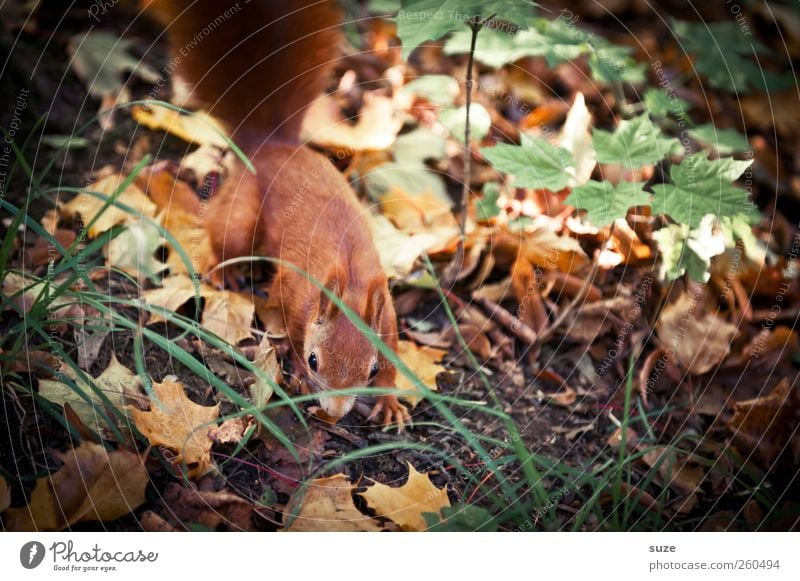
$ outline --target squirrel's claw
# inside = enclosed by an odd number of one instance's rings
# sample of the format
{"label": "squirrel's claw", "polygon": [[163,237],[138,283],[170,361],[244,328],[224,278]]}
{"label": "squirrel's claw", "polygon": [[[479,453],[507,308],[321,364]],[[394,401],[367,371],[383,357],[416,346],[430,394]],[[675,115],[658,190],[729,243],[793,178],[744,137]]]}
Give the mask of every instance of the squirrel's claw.
{"label": "squirrel's claw", "polygon": [[384,430],[388,430],[393,425],[397,425],[398,433],[403,432],[406,424],[412,425],[411,417],[405,405],[401,404],[395,395],[383,395],[377,397],[376,403],[367,419],[371,422],[383,414],[383,422]]}

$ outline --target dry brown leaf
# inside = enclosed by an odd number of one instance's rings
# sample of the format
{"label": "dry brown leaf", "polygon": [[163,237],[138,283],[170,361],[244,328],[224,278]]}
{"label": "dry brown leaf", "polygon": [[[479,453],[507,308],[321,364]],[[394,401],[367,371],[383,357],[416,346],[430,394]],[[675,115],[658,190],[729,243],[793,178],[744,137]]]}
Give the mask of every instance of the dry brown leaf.
{"label": "dry brown leaf", "polygon": [[570,386],[564,385],[562,391],[554,393],[548,393],[544,394],[551,403],[564,407],[569,407],[573,405],[577,399],[577,392],[572,388]]}
{"label": "dry brown leaf", "polygon": [[165,446],[177,452],[174,463],[177,467],[186,464],[189,478],[199,477],[213,469],[214,464],[210,456],[212,441],[208,435],[211,425],[219,415],[219,404],[209,407],[196,404],[186,396],[183,386],[171,377],[166,377],[162,383],[153,382],[153,389],[159,401],[150,401],[150,411],[144,411],[134,408],[129,409],[139,431],[147,437],[151,444],[158,446]]}
{"label": "dry brown leaf", "polygon": [[391,98],[367,92],[364,96],[364,102],[355,125],[343,116],[339,106],[332,96],[323,96],[313,102],[304,118],[301,138],[304,142],[308,140],[320,146],[332,148],[343,148],[350,151],[379,150],[386,149],[392,145],[402,125],[402,120],[395,114],[394,105]]}
{"label": "dry brown leaf", "polygon": [[734,415],[728,424],[733,433],[737,447],[748,453],[753,452],[763,465],[770,466],[786,447],[791,438],[797,438],[796,427],[800,418],[800,395],[796,386],[790,385],[789,378],[783,378],[780,382],[768,395],[744,401],[735,402],[733,406]]}
{"label": "dry brown leaf", "polygon": [[[266,376],[271,379],[273,383],[278,384],[282,383],[282,372],[275,348],[271,344],[268,335],[264,335],[254,359],[254,365],[266,374]],[[254,383],[250,388],[251,402],[256,406],[261,406],[267,403],[273,394],[273,388],[271,384],[256,376]]]}
{"label": "dry brown leaf", "polygon": [[[89,237],[92,238],[116,225],[139,221],[143,217],[153,218],[155,214],[156,205],[146,196],[142,190],[132,183],[127,186],[116,198],[118,202],[131,208],[133,212],[129,213],[121,208],[111,205],[103,211],[88,231]],[[64,212],[70,214],[78,214],[83,223],[87,226],[99,213],[107,201],[86,193],[80,193],[64,206]],[[124,180],[123,176],[115,175],[105,175],[86,189],[110,197],[118,190]]]}
{"label": "dry brown leaf", "polygon": [[201,325],[206,329],[216,334],[230,344],[235,345],[244,340],[252,338],[251,328],[255,311],[255,307],[250,297],[225,290],[219,291],[207,285],[203,285],[201,292],[206,301],[201,321]]}
{"label": "dry brown leaf", "polygon": [[559,225],[553,220],[546,216],[537,216],[531,226],[525,228],[525,234],[524,242],[520,251],[520,256],[544,270],[557,270],[562,272],[574,274],[588,264],[588,260],[578,241],[572,237],[558,234]]}
{"label": "dry brown leaf", "polygon": [[188,142],[200,145],[212,145],[223,149],[228,147],[227,142],[223,136],[227,134],[218,122],[206,112],[199,111],[191,115],[182,114],[177,111],[163,107],[153,107],[149,109],[137,106],[133,108],[132,115],[137,122],[153,130],[163,130]]}
{"label": "dry brown leaf", "polygon": [[[164,279],[161,288],[153,289],[142,292],[140,297],[147,305],[161,307],[171,312],[175,312],[185,303],[195,296],[195,284],[190,278],[183,274],[178,274]],[[154,311],[150,313],[148,324],[166,321],[165,317]]]}
{"label": "dry brown leaf", "polygon": [[[45,296],[45,281],[35,279],[26,275],[21,275],[11,272],[6,272],[2,284],[2,293],[5,298],[21,293],[9,301],[17,305],[23,313],[28,313],[40,298]],[[68,299],[61,296],[55,296],[49,306],[52,310],[51,318],[58,319],[67,316],[70,306]],[[3,310],[11,308],[4,299],[4,306]]]}
{"label": "dry brown leaf", "polygon": [[[168,210],[164,210],[158,217],[159,223],[173,236],[188,258],[194,273],[205,274],[216,265],[208,231],[205,225],[205,219],[201,213],[189,211],[178,205],[172,205]],[[167,242],[168,249],[167,264],[171,274],[189,273],[189,270],[186,263],[172,244]]]}
{"label": "dry brown leaf", "polygon": [[652,468],[656,466],[659,474],[666,484],[681,494],[692,495],[697,491],[705,476],[705,471],[702,466],[691,461],[691,459],[676,453],[674,449],[664,446],[657,446],[642,455],[642,460]]}
{"label": "dry brown leaf", "polygon": [[367,213],[370,228],[385,274],[390,278],[403,278],[411,272],[417,259],[425,252],[440,244],[438,239],[435,235],[424,233],[407,233],[400,230],[385,216],[372,213]]}
{"label": "dry brown leaf", "polygon": [[[241,341],[253,337],[251,332],[255,306],[251,297],[225,290],[221,291],[209,285],[201,284],[198,290],[201,297],[206,300],[201,321],[202,327],[216,334],[229,343],[235,345]],[[141,299],[148,305],[161,307],[174,312],[195,295],[195,284],[186,274],[178,274],[164,279],[162,288],[149,290],[141,293]],[[149,324],[165,321],[164,317],[155,312],[151,312]]]}
{"label": "dry brown leaf", "polygon": [[391,487],[377,482],[359,494],[366,500],[369,507],[376,511],[377,515],[393,521],[405,531],[423,531],[427,529],[427,525],[422,513],[434,513],[439,514],[442,509],[451,505],[445,488],[439,489],[431,481],[427,474],[421,474],[408,462],[409,474],[407,483],[400,487]]}
{"label": "dry brown leaf", "polygon": [[674,302],[665,305],[656,326],[658,336],[663,346],[680,367],[694,374],[701,375],[711,370],[727,356],[730,350],[732,341],[736,333],[736,326],[728,322],[714,312],[705,312],[704,306],[686,292],[682,292]]}
{"label": "dry brown leaf", "polygon": [[59,470],[48,476],[38,479],[28,506],[6,510],[2,515],[7,531],[56,531],[81,522],[92,521],[109,521],[122,517],[144,503],[148,476],[142,460],[137,454],[124,450],[109,451],[100,445],[85,442],[77,448],[55,454],[64,463]]}
{"label": "dry brown leaf", "polygon": [[163,496],[165,504],[168,508],[170,517],[175,519],[184,527],[190,524],[199,524],[212,530],[250,531],[254,530],[252,519],[254,504],[227,490],[216,491],[206,490],[201,490],[172,483],[167,488]]}
{"label": "dry brown leaf", "polygon": [[6,510],[10,506],[11,500],[11,492],[4,478],[0,475],[0,513]]}
{"label": "dry brown leaf", "polygon": [[[447,351],[430,347],[419,347],[411,341],[398,341],[397,353],[401,360],[418,376],[425,386],[433,391],[438,391],[436,376],[447,369],[437,363],[446,355]],[[396,383],[399,390],[417,391],[415,385],[402,373],[398,373]],[[401,396],[414,408],[421,401],[422,397],[415,394]]]}
{"label": "dry brown leaf", "polygon": [[232,443],[236,444],[240,442],[249,424],[250,423],[242,416],[227,419],[220,426],[212,426],[209,430],[209,438],[218,444],[227,444]]}
{"label": "dry brown leaf", "polygon": [[338,474],[330,477],[316,479],[310,482],[305,490],[299,489],[290,499],[285,510],[285,522],[290,523],[283,530],[290,532],[311,532],[316,531],[339,532],[356,532],[360,531],[373,532],[384,530],[378,521],[361,513],[354,505],[352,497],[353,486],[346,475]]}

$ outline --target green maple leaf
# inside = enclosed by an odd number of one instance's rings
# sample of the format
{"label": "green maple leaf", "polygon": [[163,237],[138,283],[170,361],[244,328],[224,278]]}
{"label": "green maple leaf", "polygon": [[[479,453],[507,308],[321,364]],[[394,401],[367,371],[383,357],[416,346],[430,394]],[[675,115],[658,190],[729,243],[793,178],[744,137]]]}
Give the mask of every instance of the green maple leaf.
{"label": "green maple leaf", "polygon": [[752,159],[740,161],[728,157],[709,161],[702,151],[684,159],[680,165],[673,165],[670,169],[671,184],[660,184],[653,187],[654,194],[652,204],[654,214],[667,214],[677,222],[697,228],[706,214],[712,214],[719,218],[752,213],[752,205],[745,190],[734,186],[732,182],[739,178],[752,163]]}
{"label": "green maple leaf", "polygon": [[736,93],[745,93],[755,90],[772,91],[793,86],[792,75],[774,73],[762,70],[751,57],[771,55],[772,51],[757,41],[736,22],[715,22],[711,23],[679,21],[673,21],[673,29],[680,40],[682,49],[693,54],[693,63],[696,71],[706,77],[712,87]]}
{"label": "green maple leaf", "polygon": [[426,41],[437,40],[452,32],[464,29],[471,20],[491,17],[497,20],[512,23],[517,28],[525,28],[533,12],[534,3],[527,0],[518,0],[514,2],[503,0],[402,0],[401,7],[395,18],[397,25],[397,33],[403,44],[403,57],[407,58],[411,51]]}
{"label": "green maple leaf", "polygon": [[613,133],[598,129],[593,132],[593,146],[597,153],[597,160],[601,163],[617,163],[626,168],[638,168],[656,163],[679,148],[680,144],[677,139],[663,136],[659,128],[652,123],[649,117],[646,113],[629,120],[623,120]]}
{"label": "green maple leaf", "polygon": [[[559,19],[551,20],[535,18],[528,29],[519,31],[515,34],[493,29],[482,30],[477,39],[475,59],[496,69],[525,57],[544,57],[550,68],[584,55],[589,55],[589,65],[595,79],[604,82],[619,80],[635,83],[644,79],[642,67],[630,55],[632,48],[613,45],[604,38],[593,34]],[[464,29],[455,31],[446,44],[444,50],[445,54],[459,54],[469,52],[471,43],[471,30]]]}
{"label": "green maple leaf", "polygon": [[475,207],[477,220],[483,222],[487,221],[499,215],[501,209],[497,202],[500,196],[500,185],[495,182],[489,182],[484,185],[482,197],[476,201]]}
{"label": "green maple leaf", "polygon": [[689,130],[689,135],[707,149],[718,152],[719,154],[726,155],[736,152],[743,152],[752,150],[747,138],[736,130],[731,128],[720,129],[711,124],[704,124],[695,127]]}
{"label": "green maple leaf", "polygon": [[566,149],[552,145],[546,139],[523,136],[522,146],[503,144],[481,148],[481,152],[484,156],[496,169],[515,176],[515,185],[519,187],[557,191],[562,189],[567,185],[571,176],[567,168],[574,167],[574,161],[571,154]]}
{"label": "green maple leaf", "polygon": [[664,118],[671,116],[678,118],[684,117],[691,106],[687,101],[677,96],[668,94],[664,89],[652,87],[647,89],[644,93],[643,102],[645,108],[649,114],[657,118]]}
{"label": "green maple leaf", "polygon": [[580,209],[586,209],[588,221],[597,226],[604,226],[612,223],[619,218],[624,218],[631,207],[649,204],[649,194],[642,189],[642,184],[631,182],[621,182],[615,186],[607,181],[590,181],[584,185],[574,188],[570,195],[565,199],[565,203],[572,205]]}

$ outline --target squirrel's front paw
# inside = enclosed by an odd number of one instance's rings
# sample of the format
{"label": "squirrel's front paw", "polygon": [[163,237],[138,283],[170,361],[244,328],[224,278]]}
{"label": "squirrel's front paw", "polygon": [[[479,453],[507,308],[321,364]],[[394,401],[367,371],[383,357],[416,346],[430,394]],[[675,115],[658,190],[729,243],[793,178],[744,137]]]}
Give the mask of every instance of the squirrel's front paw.
{"label": "squirrel's front paw", "polygon": [[371,421],[379,417],[383,414],[383,424],[386,429],[393,424],[397,424],[398,432],[403,432],[406,423],[411,424],[411,417],[405,405],[401,404],[398,400],[396,396],[388,394],[379,396],[367,420]]}

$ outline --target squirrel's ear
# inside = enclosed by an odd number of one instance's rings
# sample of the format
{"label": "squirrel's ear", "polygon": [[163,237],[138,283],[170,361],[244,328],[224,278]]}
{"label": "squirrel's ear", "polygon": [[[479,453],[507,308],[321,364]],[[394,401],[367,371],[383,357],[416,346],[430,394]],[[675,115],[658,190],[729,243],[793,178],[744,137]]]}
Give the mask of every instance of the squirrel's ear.
{"label": "squirrel's ear", "polygon": [[[343,273],[336,269],[332,268],[328,273],[324,281],[325,288],[341,299],[345,284],[345,279]],[[319,289],[319,301],[317,311],[317,320],[324,319],[329,320],[335,315],[338,307],[323,290]]]}

